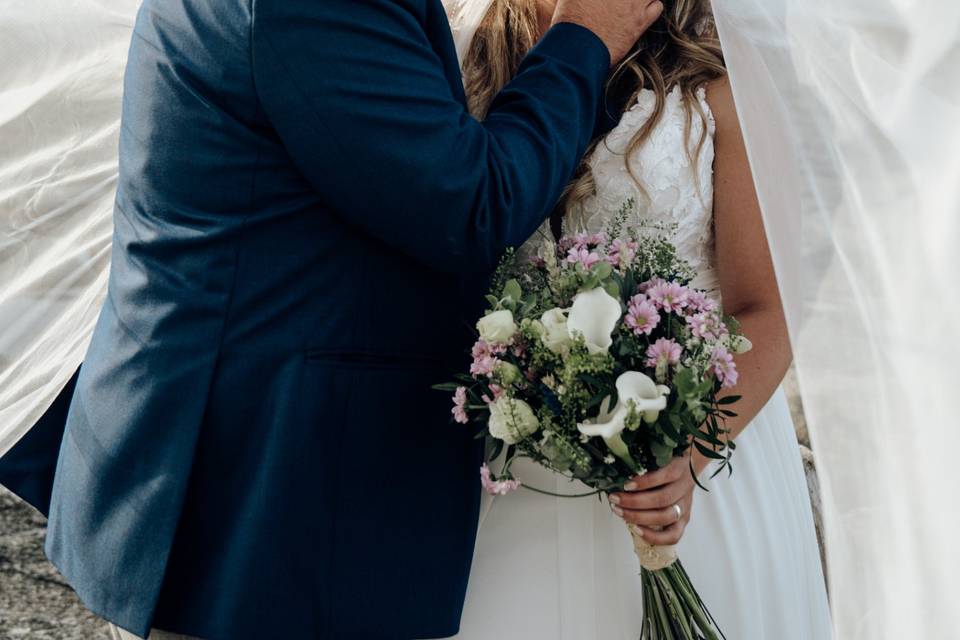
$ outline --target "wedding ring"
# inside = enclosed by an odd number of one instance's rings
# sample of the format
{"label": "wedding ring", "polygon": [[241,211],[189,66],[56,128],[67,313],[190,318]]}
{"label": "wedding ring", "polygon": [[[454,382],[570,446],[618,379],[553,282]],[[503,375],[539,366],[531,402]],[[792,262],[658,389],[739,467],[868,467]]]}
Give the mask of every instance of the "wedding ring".
{"label": "wedding ring", "polygon": [[673,505],[673,509],[675,510],[677,516],[676,519],[678,522],[682,517],[683,513],[683,509],[679,503]]}

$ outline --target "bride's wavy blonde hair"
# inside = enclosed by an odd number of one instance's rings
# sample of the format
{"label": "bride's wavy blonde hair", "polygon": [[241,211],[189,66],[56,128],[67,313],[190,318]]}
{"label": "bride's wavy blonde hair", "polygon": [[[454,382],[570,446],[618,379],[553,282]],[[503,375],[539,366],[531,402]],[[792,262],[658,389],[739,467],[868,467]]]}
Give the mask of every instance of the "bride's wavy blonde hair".
{"label": "bride's wavy blonde hair", "polygon": [[[698,89],[713,80],[723,77],[726,72],[709,0],[666,0],[663,15],[641,38],[614,71],[607,85],[608,94],[629,98],[622,102],[625,109],[631,107],[642,90],[651,89],[655,96],[655,106],[651,117],[629,142],[624,159],[628,173],[640,184],[628,159],[648,138],[662,116],[667,96],[675,87],[679,88],[688,114],[686,133],[688,150],[693,116],[705,122],[691,158],[695,164],[707,136],[706,115],[696,95]],[[484,118],[493,99],[516,73],[523,58],[539,38],[538,0],[495,0],[478,29],[464,62],[464,80],[471,114],[480,119]],[[583,201],[595,193],[595,182],[585,161],[566,190],[559,206],[564,213],[577,210]]]}

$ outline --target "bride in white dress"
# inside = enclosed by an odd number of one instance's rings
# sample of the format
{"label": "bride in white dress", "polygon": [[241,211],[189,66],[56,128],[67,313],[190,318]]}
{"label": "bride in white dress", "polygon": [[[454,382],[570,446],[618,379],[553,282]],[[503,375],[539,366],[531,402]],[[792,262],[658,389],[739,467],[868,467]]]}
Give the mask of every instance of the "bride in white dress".
{"label": "bride in white dress", "polygon": [[[707,0],[668,3],[661,27],[654,26],[637,47],[636,63],[650,87],[654,78],[667,78],[663,90],[642,89],[628,70],[617,84],[630,98],[615,127],[588,156],[585,172],[566,199],[565,230],[599,232],[629,198],[638,202],[635,220],[675,226],[674,243],[699,274],[696,286],[710,291],[741,322],[755,349],[737,360],[741,371],[739,417],[727,423],[737,438],[732,477],[723,472],[712,480],[707,460],[693,458],[709,493],[694,489],[688,472],[672,482],[622,497],[620,515],[640,524],[654,524],[673,508],[645,511],[659,495],[677,496],[684,516],[665,531],[648,530],[648,541],[663,543],[679,539],[680,558],[728,640],[824,640],[831,637],[830,617],[809,499],[790,412],[779,386],[791,358],[774,274],[731,93],[724,77]],[[524,491],[485,501],[460,640],[633,640],[640,637],[643,613],[638,564],[623,520],[605,500],[558,498]],[[473,112],[481,118],[488,102],[514,70],[511,65],[550,23],[553,0],[462,0],[447,2]],[[522,460],[512,471],[527,485],[564,494],[583,492],[585,488]]]}

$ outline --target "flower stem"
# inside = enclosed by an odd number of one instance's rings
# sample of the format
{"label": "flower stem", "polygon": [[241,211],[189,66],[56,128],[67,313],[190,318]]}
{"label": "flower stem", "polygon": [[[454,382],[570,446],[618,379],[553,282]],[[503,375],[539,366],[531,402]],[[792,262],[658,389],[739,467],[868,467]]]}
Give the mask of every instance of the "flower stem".
{"label": "flower stem", "polygon": [[671,584],[671,572],[669,566],[667,569],[655,572],[654,575],[665,595],[668,607],[678,627],[682,630],[684,640],[696,640],[686,614],[691,604],[689,601],[681,602],[676,592]]}
{"label": "flower stem", "polygon": [[715,622],[694,588],[686,572],[681,563],[677,561],[665,571],[670,571],[673,585],[687,605],[686,607],[693,616],[700,631],[706,640],[725,640],[725,636],[719,630]]}
{"label": "flower stem", "polygon": [[521,484],[521,488],[525,489],[544,495],[561,498],[578,498],[589,497],[603,493],[599,490],[593,491],[593,492],[578,494],[562,494],[551,492],[533,487],[526,484]]}

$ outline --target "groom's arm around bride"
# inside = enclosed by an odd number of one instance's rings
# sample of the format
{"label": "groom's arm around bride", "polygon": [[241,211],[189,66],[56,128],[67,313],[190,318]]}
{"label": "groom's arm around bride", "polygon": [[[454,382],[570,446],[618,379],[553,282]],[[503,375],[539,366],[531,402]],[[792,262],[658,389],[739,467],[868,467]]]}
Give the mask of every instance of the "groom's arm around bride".
{"label": "groom's arm around bride", "polygon": [[648,0],[569,0],[560,4],[558,19],[480,123],[468,116],[453,42],[440,0],[146,0],[138,19],[126,77],[110,291],[74,392],[53,485],[47,553],[92,610],[142,637],[153,627],[204,638],[400,639],[450,636],[457,631],[476,528],[478,451],[469,433],[448,426],[446,400],[428,388],[444,377],[466,342],[458,318],[472,315],[476,291],[464,274],[486,273],[506,246],[522,243],[546,217],[589,142],[609,65],[626,51],[662,8]]}

